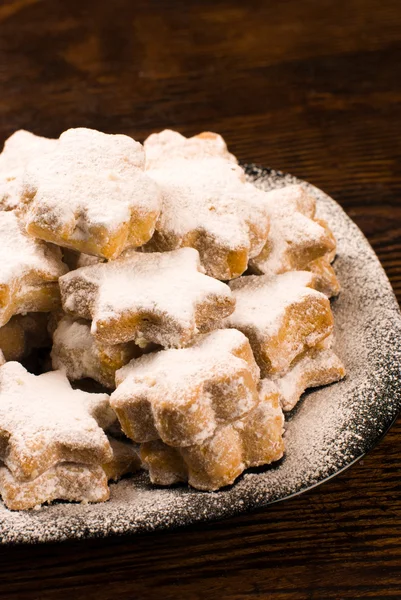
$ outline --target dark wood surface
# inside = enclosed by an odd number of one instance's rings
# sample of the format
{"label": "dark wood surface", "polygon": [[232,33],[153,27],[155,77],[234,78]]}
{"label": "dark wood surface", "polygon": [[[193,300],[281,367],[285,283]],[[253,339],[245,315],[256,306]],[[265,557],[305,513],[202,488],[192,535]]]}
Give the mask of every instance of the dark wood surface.
{"label": "dark wood surface", "polygon": [[[154,130],[170,127],[190,135],[205,129],[222,133],[239,158],[288,171],[319,186],[338,200],[371,240],[401,300],[401,0],[283,0],[279,1],[157,0],[1,0],[0,9],[0,140],[22,127],[47,136],[55,136],[68,127],[84,125],[110,132],[125,132],[141,140]],[[316,490],[258,513],[196,528],[144,536],[40,546],[0,548],[0,598],[75,599],[156,598],[169,599],[249,598],[308,599],[401,598],[401,424],[397,424],[375,450],[356,466]]]}

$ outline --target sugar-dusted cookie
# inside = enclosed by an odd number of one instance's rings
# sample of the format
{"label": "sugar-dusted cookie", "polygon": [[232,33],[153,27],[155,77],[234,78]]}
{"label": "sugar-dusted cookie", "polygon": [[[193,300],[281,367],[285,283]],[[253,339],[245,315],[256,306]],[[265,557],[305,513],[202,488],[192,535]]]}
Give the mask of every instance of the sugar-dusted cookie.
{"label": "sugar-dusted cookie", "polygon": [[176,131],[166,129],[160,133],[152,134],[145,140],[144,145],[146,156],[146,164],[147,168],[157,167],[163,162],[167,162],[173,159],[180,158],[189,159],[211,157],[220,157],[233,163],[237,163],[235,156],[229,153],[225,142],[221,135],[211,132],[204,132],[189,138],[187,138]]}
{"label": "sugar-dusted cookie", "polygon": [[315,199],[300,185],[293,185],[267,192],[266,201],[270,218],[270,230],[264,247],[258,255],[253,257],[250,263],[251,270],[259,274],[278,274],[288,271],[306,269],[309,263],[330,252],[335,252],[335,238],[325,222],[314,219],[315,211]]}
{"label": "sugar-dusted cookie", "polygon": [[11,510],[26,510],[38,507],[42,504],[57,500],[62,500],[86,503],[103,502],[109,499],[109,489],[107,483],[107,476],[102,466],[79,464],[68,462],[62,462],[51,467],[33,480],[23,481],[18,480],[5,465],[0,466],[0,493],[5,506]]}
{"label": "sugar-dusted cookie", "polygon": [[321,386],[330,384],[338,381],[345,377],[345,368],[341,360],[331,348],[324,349],[315,348],[308,351],[296,359],[287,374],[275,381],[281,395],[281,404],[284,411],[292,410],[299,400],[304,391],[308,388]]}
{"label": "sugar-dusted cookie", "polygon": [[332,264],[336,256],[336,240],[326,221],[315,218],[315,221],[324,228],[329,239],[331,239],[331,243],[332,249],[330,250],[322,256],[308,263],[308,265],[304,269],[312,272],[315,277],[315,288],[329,297],[337,296],[341,292],[341,287]]}
{"label": "sugar-dusted cookie", "polygon": [[25,315],[16,315],[9,320],[3,327],[0,327],[0,348],[4,355],[6,361],[19,361],[30,354],[33,349],[43,348],[50,345],[50,337],[47,330],[48,320],[48,315],[45,313],[29,313]]}
{"label": "sugar-dusted cookie", "polygon": [[58,277],[67,272],[67,267],[62,263],[59,249],[40,240],[36,240],[25,234],[14,212],[0,212],[0,326],[4,325],[13,315],[28,312],[46,312],[56,309],[60,304]]}
{"label": "sugar-dusted cookie", "polygon": [[[63,370],[69,379],[74,381],[86,378],[91,378],[108,388],[115,389],[115,372],[125,365],[133,358],[141,356],[144,352],[134,342],[112,345],[103,344],[97,341],[90,331],[90,323],[81,319],[75,320],[65,315],[59,322],[53,334],[53,345],[51,355],[53,368]],[[0,349],[1,345],[1,328],[0,330]]]}
{"label": "sugar-dusted cookie", "polygon": [[160,438],[166,443],[175,446],[185,446],[201,443],[213,434],[218,425],[231,422],[252,409],[258,402],[257,385],[259,378],[259,370],[254,360],[248,341],[244,335],[234,330],[217,330],[208,335],[202,336],[190,347],[157,352],[132,361],[116,373],[117,390],[111,395],[111,403],[127,436],[136,442],[144,442]]}
{"label": "sugar-dusted cookie", "polygon": [[119,441],[109,437],[109,441],[112,452],[112,459],[104,465],[93,465],[69,462],[64,462],[56,464],[32,480],[22,481],[18,480],[4,464],[0,465],[0,494],[5,505],[12,510],[26,510],[38,507],[42,504],[59,500],[87,503],[102,502],[109,500],[108,480],[117,481],[125,475],[133,473],[141,467],[141,462],[138,453],[132,443]]}
{"label": "sugar-dusted cookie", "polygon": [[45,154],[54,150],[58,144],[58,140],[39,136],[25,130],[17,130],[5,141],[3,150],[0,154],[0,173],[10,172],[16,168],[24,168],[31,161],[40,155]]}
{"label": "sugar-dusted cookie", "polygon": [[102,465],[104,472],[106,473],[107,479],[115,482],[122,478],[125,475],[134,473],[140,469],[142,464],[137,450],[132,442],[119,440],[109,436],[109,442],[112,449],[113,456],[112,460]]}
{"label": "sugar-dusted cookie", "polygon": [[234,308],[234,303],[230,289],[226,285],[203,274],[197,251],[191,248],[183,248],[176,251],[163,253],[152,253],[130,252],[123,257],[111,262],[80,268],[59,279],[64,310],[74,316],[93,320],[91,330],[96,339],[105,344],[115,344],[135,340],[140,346],[149,341],[166,347],[183,345],[189,342],[198,331],[216,327],[222,318],[231,314]]}
{"label": "sugar-dusted cookie", "polygon": [[58,140],[41,137],[24,130],[17,131],[6,140],[3,150],[0,155],[0,210],[13,210],[22,208],[21,204],[23,197],[23,182],[24,170],[30,162],[38,157],[54,150],[58,142]]}
{"label": "sugar-dusted cookie", "polygon": [[112,459],[112,452],[108,441],[102,429],[111,425],[115,418],[109,404],[108,394],[91,394],[72,389],[65,375],[58,371],[51,372],[38,376],[28,373],[21,364],[14,362],[7,362],[0,369],[0,458],[18,480],[33,479],[59,462],[76,462],[86,464],[102,464]]}
{"label": "sugar-dusted cookie", "polygon": [[[328,245],[329,249],[327,251],[324,255],[328,262],[332,263],[336,256],[337,246],[336,239],[326,220],[318,218],[314,215],[314,221],[318,224],[325,230],[328,241],[329,239]],[[311,198],[315,201],[313,197]]]}
{"label": "sugar-dusted cookie", "polygon": [[25,177],[25,199],[31,204],[26,217],[28,233],[35,237],[69,248],[109,259],[117,257],[126,248],[140,246],[149,240],[153,233],[156,221],[160,211],[160,194],[157,186],[144,172],[144,153],[142,145],[125,135],[110,135],[84,128],[69,129],[61,135],[56,149],[28,165]]}
{"label": "sugar-dusted cookie", "polygon": [[329,255],[325,255],[311,262],[310,262],[306,269],[311,272],[312,272],[315,277],[315,288],[329,297],[337,296],[340,293],[341,287],[333,267],[331,264]]}
{"label": "sugar-dusted cookie", "polygon": [[162,211],[157,223],[154,236],[145,249],[163,251],[189,246],[197,249],[207,274],[222,280],[229,280],[242,274],[247,268],[249,258],[258,255],[266,243],[269,227],[269,219],[265,199],[267,194],[245,181],[244,172],[227,152],[224,142],[220,137],[196,137],[188,140],[173,132],[163,132],[150,137],[145,144],[149,159],[146,172],[160,187],[162,194]]}
{"label": "sugar-dusted cookie", "polygon": [[242,418],[231,423],[218,428],[212,436],[199,445],[179,448],[170,447],[159,440],[152,441],[141,444],[140,453],[145,466],[149,469],[149,474],[152,482],[159,485],[169,485],[182,481],[188,481],[193,487],[203,490],[215,490],[232,483],[246,468],[265,465],[280,459],[284,454],[283,429],[284,420],[279,401],[279,394],[273,383],[264,379],[261,386],[259,403]]}
{"label": "sugar-dusted cookie", "polygon": [[229,283],[236,301],[236,310],[226,321],[226,325],[242,331],[248,338],[263,377],[286,371],[294,359],[305,350],[318,344],[333,331],[333,318],[328,297],[314,289],[314,277],[312,273],[303,271],[295,271],[273,276],[246,276]]}

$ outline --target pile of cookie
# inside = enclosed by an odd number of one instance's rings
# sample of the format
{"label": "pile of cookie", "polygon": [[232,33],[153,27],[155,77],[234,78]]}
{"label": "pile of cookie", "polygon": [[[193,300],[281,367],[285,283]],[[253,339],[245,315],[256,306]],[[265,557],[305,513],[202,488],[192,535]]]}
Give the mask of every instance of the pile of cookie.
{"label": "pile of cookie", "polygon": [[155,485],[185,482],[200,490],[215,490],[232,483],[247,468],[276,462],[284,456],[283,411],[292,410],[306,388],[336,382],[345,375],[343,364],[333,351],[333,318],[329,299],[340,291],[332,265],[337,247],[328,225],[315,217],[315,201],[300,184],[265,193],[246,180],[244,172],[220,135],[205,133],[189,138],[168,130],[149,136],[143,146],[129,137],[80,128],[66,131],[57,139],[45,139],[22,130],[15,133],[6,142],[0,157],[0,259],[0,492],[6,507],[20,511],[57,499],[96,503],[109,499],[108,483],[144,467]]}

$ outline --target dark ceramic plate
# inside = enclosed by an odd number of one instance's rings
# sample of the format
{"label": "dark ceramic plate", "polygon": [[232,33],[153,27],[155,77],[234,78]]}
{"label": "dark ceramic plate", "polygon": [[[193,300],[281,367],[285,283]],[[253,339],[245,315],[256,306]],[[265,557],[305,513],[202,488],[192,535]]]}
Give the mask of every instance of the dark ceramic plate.
{"label": "dark ceramic plate", "polygon": [[[336,348],[345,363],[348,375],[344,381],[309,393],[288,418],[286,426],[286,457],[273,467],[248,471],[231,487],[212,493],[199,492],[184,486],[164,489],[152,487],[145,472],[111,486],[111,500],[105,504],[89,505],[57,503],[31,512],[10,512],[0,502],[0,535],[3,542],[21,543],[60,540],[165,529],[199,522],[219,519],[267,505],[303,492],[335,475],[368,452],[391,426],[401,407],[401,315],[389,282],[377,258],[364,236],[335,201],[314,187],[305,184],[317,200],[319,216],[328,220],[338,241],[338,255],[335,265],[342,287],[342,294],[332,303],[336,321]],[[281,187],[298,181],[291,176],[247,165],[248,178],[264,189]]]}

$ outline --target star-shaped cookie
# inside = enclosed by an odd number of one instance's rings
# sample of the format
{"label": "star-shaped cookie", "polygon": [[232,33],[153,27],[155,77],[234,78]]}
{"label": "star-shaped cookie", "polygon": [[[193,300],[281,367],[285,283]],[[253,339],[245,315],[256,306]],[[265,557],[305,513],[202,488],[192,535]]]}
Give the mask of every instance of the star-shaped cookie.
{"label": "star-shaped cookie", "polygon": [[115,421],[115,416],[109,405],[109,398],[107,394],[94,394],[72,389],[65,375],[59,371],[55,371],[36,376],[29,373],[19,362],[7,362],[0,369],[0,458],[16,478],[22,480],[33,479],[51,467],[61,462],[72,462],[85,464],[100,465],[112,460],[112,452],[107,438],[102,429],[111,425]]}
{"label": "star-shaped cookie", "polygon": [[59,463],[51,467],[34,479],[22,481],[18,480],[5,465],[0,464],[0,494],[5,505],[12,510],[27,510],[55,500],[64,500],[87,503],[102,502],[108,500],[110,494],[107,482],[108,480],[117,481],[124,475],[133,473],[139,469],[141,464],[138,454],[133,444],[129,442],[116,440],[110,437],[108,438],[112,452],[112,460],[102,465],[95,465],[67,462]]}
{"label": "star-shaped cookie", "polygon": [[141,444],[140,449],[141,458],[148,469],[152,483],[160,485],[169,485],[183,481],[200,490],[216,490],[231,483],[247,468],[265,465],[282,458],[284,450],[283,433],[284,418],[280,407],[278,390],[271,381],[263,380],[260,386],[260,399],[257,405],[240,419],[218,428],[215,433],[201,444],[181,448],[168,446],[159,439]]}
{"label": "star-shaped cookie", "polygon": [[218,325],[222,318],[229,315],[235,309],[231,292],[227,285],[203,274],[197,251],[191,248],[183,248],[172,252],[158,253],[131,252],[114,261],[83,267],[60,278],[60,285],[63,307],[67,313],[92,321],[91,333],[101,342],[107,344],[116,344],[134,340],[140,345],[151,342],[167,347],[179,347],[188,343],[198,331],[209,330]]}
{"label": "star-shaped cookie", "polygon": [[333,317],[328,297],[314,289],[315,281],[313,273],[302,271],[291,271],[279,275],[245,276],[229,283],[236,300],[235,312],[226,320],[225,325],[242,331],[248,338],[263,377],[286,372],[295,358],[309,348],[316,346],[331,334],[333,329]]}
{"label": "star-shaped cookie", "polygon": [[29,164],[25,176],[24,196],[30,206],[26,218],[28,233],[35,237],[72,249],[110,259],[116,258],[126,248],[140,246],[149,240],[153,233],[156,221],[160,211],[160,195],[157,185],[144,174],[144,152],[142,146],[131,138],[123,135],[110,135],[84,128],[70,129],[62,134],[54,151]]}
{"label": "star-shaped cookie", "polygon": [[315,199],[300,185],[293,185],[271,191],[266,194],[266,202],[270,219],[270,229],[265,246],[258,255],[253,257],[250,263],[251,270],[259,274],[277,274],[293,270],[305,270],[311,262],[329,253],[335,252],[336,243],[333,235],[326,223],[314,218],[316,205]]}
{"label": "star-shaped cookie", "polygon": [[257,385],[259,381],[259,372],[246,337],[238,331],[225,329],[216,331],[204,336],[200,336],[192,346],[182,349],[172,349],[153,353],[132,361],[116,373],[117,390],[111,395],[111,403],[127,436],[137,442],[144,442],[160,438],[166,443],[175,446],[185,446],[201,443],[212,434],[219,424],[229,423],[252,409],[258,401]]}
{"label": "star-shaped cookie", "polygon": [[68,270],[61,260],[61,255],[59,249],[40,240],[33,239],[25,233],[15,213],[10,211],[0,213],[0,326],[4,325],[13,315],[28,312],[48,312],[57,308],[60,304],[58,278]]}
{"label": "star-shaped cookie", "polygon": [[[111,389],[115,389],[115,372],[126,364],[133,358],[140,356],[145,352],[133,342],[129,342],[122,344],[105,345],[98,342],[90,332],[90,322],[81,319],[75,320],[65,315],[59,322],[53,334],[53,344],[51,354],[53,369],[64,370],[68,378],[73,381],[85,378],[92,378],[104,386]],[[0,331],[0,349],[1,347],[1,328]]]}
{"label": "star-shaped cookie", "polygon": [[309,350],[295,360],[290,369],[284,376],[276,380],[276,384],[281,394],[281,405],[284,411],[289,411],[293,409],[306,389],[330,384],[338,381],[345,377],[345,369],[341,360],[331,348],[314,348]]}
{"label": "star-shaped cookie", "polygon": [[[166,134],[162,133],[148,139],[144,147],[151,153],[146,173],[157,183],[162,193],[162,212],[157,222],[154,236],[146,247],[146,249],[164,251],[189,246],[197,249],[207,274],[218,279],[227,280],[237,277],[243,273],[247,268],[249,258],[257,256],[265,245],[269,229],[269,218],[265,201],[266,193],[246,182],[243,170],[224,152],[213,152],[208,150],[196,152],[188,151],[189,141],[184,139],[186,143],[179,143],[175,151],[171,150],[174,144],[167,144],[166,152],[154,151],[154,147],[157,143],[157,137],[162,138]],[[208,142],[208,138],[198,138],[197,145]]]}
{"label": "star-shaped cookie", "polygon": [[38,507],[42,504],[51,502],[55,500],[61,500],[88,503],[103,502],[108,500],[110,494],[107,482],[107,477],[103,468],[97,465],[86,465],[66,462],[54,465],[33,480],[19,481],[8,468],[0,464],[0,492],[3,502],[9,510],[28,510]]}

